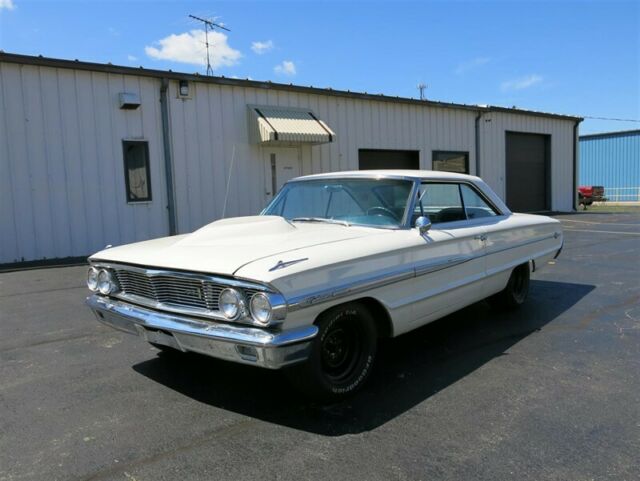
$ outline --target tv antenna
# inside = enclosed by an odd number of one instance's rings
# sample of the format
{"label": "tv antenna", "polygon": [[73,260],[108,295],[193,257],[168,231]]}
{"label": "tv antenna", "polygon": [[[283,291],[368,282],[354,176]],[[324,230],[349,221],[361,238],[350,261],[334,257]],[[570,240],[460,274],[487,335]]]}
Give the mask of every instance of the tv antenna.
{"label": "tv antenna", "polygon": [[418,91],[419,89],[419,94],[420,100],[425,100],[424,90],[425,91],[427,87],[427,85],[426,84],[421,82],[417,86]]}
{"label": "tv antenna", "polygon": [[210,53],[209,49],[210,45],[208,39],[208,34],[209,30],[214,31],[216,28],[221,29],[226,31],[230,31],[230,29],[206,19],[192,15],[189,15],[189,17],[204,24],[205,32],[206,59],[207,62],[206,75],[213,75],[213,69],[210,62]]}

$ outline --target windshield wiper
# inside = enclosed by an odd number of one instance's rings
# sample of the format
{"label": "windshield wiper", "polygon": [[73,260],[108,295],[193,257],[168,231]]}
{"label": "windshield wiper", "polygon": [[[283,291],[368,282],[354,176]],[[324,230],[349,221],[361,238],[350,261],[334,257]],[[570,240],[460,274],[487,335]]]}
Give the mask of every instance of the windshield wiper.
{"label": "windshield wiper", "polygon": [[318,217],[297,217],[292,219],[291,218],[291,222],[315,222],[335,224],[343,225],[350,228],[351,224],[345,221],[324,218]]}

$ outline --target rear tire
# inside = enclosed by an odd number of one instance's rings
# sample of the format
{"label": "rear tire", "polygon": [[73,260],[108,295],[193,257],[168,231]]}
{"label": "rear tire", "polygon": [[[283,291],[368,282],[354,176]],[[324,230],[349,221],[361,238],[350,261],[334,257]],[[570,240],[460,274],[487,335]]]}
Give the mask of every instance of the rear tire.
{"label": "rear tire", "polygon": [[524,303],[528,295],[530,280],[530,275],[529,262],[516,267],[512,272],[507,285],[504,290],[489,298],[490,305],[500,309],[511,310],[518,308]]}
{"label": "rear tire", "polygon": [[335,402],[350,396],[363,386],[373,367],[377,345],[377,334],[374,319],[368,310],[361,304],[353,303],[333,308],[320,315],[316,323],[319,329],[312,345],[311,353],[308,359],[287,369],[287,375],[294,386],[313,399],[324,402]]}

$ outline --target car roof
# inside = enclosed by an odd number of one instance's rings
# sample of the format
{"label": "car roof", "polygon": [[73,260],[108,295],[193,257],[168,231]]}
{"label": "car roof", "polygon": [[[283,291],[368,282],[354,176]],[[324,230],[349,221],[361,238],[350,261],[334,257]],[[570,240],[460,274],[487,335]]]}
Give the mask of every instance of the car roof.
{"label": "car roof", "polygon": [[291,181],[311,180],[317,179],[354,178],[398,178],[414,180],[420,180],[424,179],[435,180],[461,180],[476,181],[480,178],[473,176],[464,174],[427,170],[389,169],[387,170],[369,170],[347,171],[336,172],[308,175],[295,178]]}

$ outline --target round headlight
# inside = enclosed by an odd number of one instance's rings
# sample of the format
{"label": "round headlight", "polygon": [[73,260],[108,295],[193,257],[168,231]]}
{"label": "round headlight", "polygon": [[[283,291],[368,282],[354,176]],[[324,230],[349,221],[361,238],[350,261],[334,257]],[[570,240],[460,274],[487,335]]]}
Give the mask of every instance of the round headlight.
{"label": "round headlight", "polygon": [[97,280],[98,280],[97,287],[100,293],[104,295],[107,295],[113,291],[115,286],[112,279],[110,272],[102,268],[99,272]]}
{"label": "round headlight", "polygon": [[251,313],[254,319],[258,322],[262,324],[267,324],[271,320],[272,314],[272,306],[268,296],[263,293],[255,293],[251,299],[250,305]]}
{"label": "round headlight", "polygon": [[87,274],[87,286],[91,291],[96,292],[98,289],[98,280],[99,270],[94,267],[90,267]]}
{"label": "round headlight", "polygon": [[236,289],[226,288],[221,291],[219,298],[219,307],[224,316],[233,321],[239,317],[242,307],[242,296]]}

